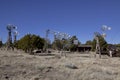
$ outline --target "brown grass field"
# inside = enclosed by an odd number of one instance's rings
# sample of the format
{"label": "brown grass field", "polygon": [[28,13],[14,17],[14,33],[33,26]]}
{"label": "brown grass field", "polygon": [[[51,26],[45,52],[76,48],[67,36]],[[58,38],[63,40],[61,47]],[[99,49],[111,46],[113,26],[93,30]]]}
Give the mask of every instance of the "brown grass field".
{"label": "brown grass field", "polygon": [[[60,53],[54,52],[50,54],[54,54],[55,55],[43,56],[45,55],[40,56],[32,55],[27,54],[21,51],[12,51],[0,50],[0,80],[120,80],[120,58],[116,58],[118,57],[111,58],[105,55],[100,59],[97,57],[93,57],[93,52],[89,53],[82,53],[84,54],[76,53],[67,53],[67,57],[65,58],[63,55],[61,58]],[[42,53],[40,54],[44,54],[46,53]],[[74,67],[75,65],[75,69]]]}

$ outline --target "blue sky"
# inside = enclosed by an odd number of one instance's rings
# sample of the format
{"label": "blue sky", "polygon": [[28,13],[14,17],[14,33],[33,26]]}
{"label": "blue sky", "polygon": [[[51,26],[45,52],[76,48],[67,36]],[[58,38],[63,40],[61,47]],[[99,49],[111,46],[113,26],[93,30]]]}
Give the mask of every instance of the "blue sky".
{"label": "blue sky", "polygon": [[[8,35],[6,28],[7,24],[12,24],[17,26],[19,28],[17,29],[19,33],[18,38],[19,39],[28,33],[39,35],[42,37],[45,37],[45,31],[48,29],[67,33],[71,35],[76,35],[78,38],[80,42],[84,43],[88,40],[93,40],[94,34],[94,32],[98,32],[102,33],[101,28],[102,25],[106,25],[112,28],[110,31],[106,31],[107,37],[106,36],[106,41],[109,43],[120,43],[120,36],[119,38],[120,32],[120,0],[0,0],[0,38],[2,38],[3,42],[6,42],[7,38],[7,33]],[[50,35],[51,37],[50,37],[52,41],[52,36],[53,35]]]}

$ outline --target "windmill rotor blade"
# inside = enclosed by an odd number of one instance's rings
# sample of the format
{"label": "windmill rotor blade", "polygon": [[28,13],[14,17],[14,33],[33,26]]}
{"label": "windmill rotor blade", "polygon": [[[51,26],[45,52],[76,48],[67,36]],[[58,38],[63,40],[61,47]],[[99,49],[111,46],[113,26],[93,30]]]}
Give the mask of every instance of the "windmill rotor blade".
{"label": "windmill rotor blade", "polygon": [[108,27],[108,30],[111,30],[111,27]]}
{"label": "windmill rotor blade", "polygon": [[15,29],[17,29],[17,26],[15,26]]}

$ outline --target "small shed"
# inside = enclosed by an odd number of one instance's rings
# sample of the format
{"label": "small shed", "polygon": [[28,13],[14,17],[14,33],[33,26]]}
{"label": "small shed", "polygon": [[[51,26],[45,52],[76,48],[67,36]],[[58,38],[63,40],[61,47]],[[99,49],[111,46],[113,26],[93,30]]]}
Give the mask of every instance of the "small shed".
{"label": "small shed", "polygon": [[92,45],[87,45],[83,44],[78,46],[78,51],[80,52],[91,51],[92,47]]}

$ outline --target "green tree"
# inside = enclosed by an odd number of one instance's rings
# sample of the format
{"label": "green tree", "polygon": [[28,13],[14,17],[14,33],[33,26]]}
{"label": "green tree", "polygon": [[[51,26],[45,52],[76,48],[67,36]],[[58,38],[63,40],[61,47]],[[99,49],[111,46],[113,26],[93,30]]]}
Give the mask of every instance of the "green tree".
{"label": "green tree", "polygon": [[87,40],[85,44],[88,45],[92,45],[93,42],[90,40],[88,40],[88,42]]}
{"label": "green tree", "polygon": [[[72,38],[70,40],[71,45],[70,46],[70,51],[76,51],[79,44],[80,46],[81,43],[76,36],[72,36]],[[74,44],[74,40],[78,40],[78,44],[76,44],[78,45]]]}
{"label": "green tree", "polygon": [[74,40],[78,40],[79,39],[75,36],[71,36],[73,37],[69,39],[64,39],[60,40],[60,39],[55,40],[52,44],[52,48],[54,49],[61,50],[62,49],[67,50],[76,51],[77,50],[77,46],[80,44],[80,42],[78,42],[78,45],[76,45],[74,44]]}
{"label": "green tree", "polygon": [[52,48],[57,50],[61,50],[63,45],[62,42],[63,41],[58,39],[56,40],[52,43]]}
{"label": "green tree", "polygon": [[43,48],[45,41],[44,39],[40,37],[35,35],[28,34],[24,36],[24,37],[17,41],[15,46],[19,49],[21,49],[25,51],[26,52],[32,52],[32,50],[37,49],[43,49]]}

